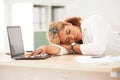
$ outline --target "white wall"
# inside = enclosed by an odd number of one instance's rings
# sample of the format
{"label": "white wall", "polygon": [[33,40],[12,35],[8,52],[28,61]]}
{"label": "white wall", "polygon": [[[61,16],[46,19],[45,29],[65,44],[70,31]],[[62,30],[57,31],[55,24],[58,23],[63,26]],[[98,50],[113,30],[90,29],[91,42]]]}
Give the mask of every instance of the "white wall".
{"label": "white wall", "polygon": [[12,11],[11,16],[12,18],[11,19],[12,23],[11,21],[11,25],[20,26],[22,30],[23,41],[24,43],[24,49],[27,51],[35,49],[34,48],[34,46],[33,41],[34,43],[33,38],[33,4],[30,2],[26,2],[28,3],[16,3],[12,4],[11,9],[11,13]]}
{"label": "white wall", "polygon": [[0,52],[3,52],[5,48],[5,39],[4,35],[5,31],[4,33],[5,29],[4,27],[5,25],[5,20],[4,22],[5,18],[4,16],[5,12],[4,13],[5,10],[4,5],[5,7],[4,2],[4,0],[0,0]]}
{"label": "white wall", "polygon": [[[32,50],[34,49],[34,43],[33,39],[34,41],[33,36],[34,38],[33,33],[33,3],[29,0],[24,1],[20,0],[5,0],[5,27],[8,26],[21,26],[23,36],[23,40],[24,46],[25,51]],[[5,41],[5,46],[6,48],[5,47],[6,52],[9,52],[9,47],[8,43],[7,34],[5,36],[6,40]]]}
{"label": "white wall", "polygon": [[[14,16],[11,16],[15,13],[12,14],[12,8],[11,10],[12,4],[17,3],[23,3],[32,2],[34,4],[51,4],[58,5],[56,4],[61,5],[66,5],[66,12],[65,16],[68,17],[75,16],[79,16],[83,18],[84,19],[91,15],[95,14],[99,14],[102,15],[108,19],[108,20],[111,24],[114,30],[119,31],[120,33],[120,23],[119,21],[120,17],[119,13],[120,15],[120,7],[119,3],[120,5],[120,0],[5,0],[5,6],[6,6],[5,9],[6,13],[5,17],[5,26],[7,25],[11,25],[16,22],[11,21],[14,19],[14,21],[16,20]],[[0,21],[1,25],[4,25],[4,12],[3,7],[4,5],[2,4],[4,0],[0,0],[1,1],[0,4],[0,9],[2,13],[0,13],[0,20],[3,20],[2,21],[2,22]],[[29,25],[29,22],[25,24],[24,27],[28,26],[32,26],[32,21],[29,21],[31,22]],[[4,46],[4,45],[1,41],[4,42],[4,38],[2,41],[1,39],[0,43]],[[32,11],[31,14],[30,12],[31,16],[29,14],[29,16],[31,19],[32,20]],[[0,31],[0,36],[1,38],[1,33],[3,33],[3,31]],[[26,45],[29,43],[27,42],[27,41],[23,43],[27,43],[26,42],[28,43]],[[28,50],[29,46],[28,48],[26,47]],[[13,19],[11,18],[14,17]],[[27,27],[26,30],[28,29]],[[26,12],[25,10],[24,12]],[[0,27],[1,29],[1,26]],[[25,34],[25,31],[24,32]],[[2,36],[3,38],[3,35]]]}
{"label": "white wall", "polygon": [[120,0],[73,0],[72,4],[67,4],[67,9],[65,10],[67,10],[66,14],[67,12],[67,17],[74,16],[81,16],[83,19],[88,17],[89,16],[94,14],[98,14],[102,15],[106,18],[108,19],[108,20],[111,24],[114,30],[119,31],[120,33],[120,21],[119,23],[120,15]]}
{"label": "white wall", "polygon": [[42,4],[40,3],[45,4],[57,4],[55,5],[60,4],[66,5],[66,17],[75,16],[79,16],[83,18],[84,19],[90,16],[90,15],[99,14],[105,17],[110,22],[112,26],[115,31],[119,31],[120,33],[120,23],[119,21],[120,17],[119,13],[120,15],[120,0],[33,0],[33,3],[36,4]]}

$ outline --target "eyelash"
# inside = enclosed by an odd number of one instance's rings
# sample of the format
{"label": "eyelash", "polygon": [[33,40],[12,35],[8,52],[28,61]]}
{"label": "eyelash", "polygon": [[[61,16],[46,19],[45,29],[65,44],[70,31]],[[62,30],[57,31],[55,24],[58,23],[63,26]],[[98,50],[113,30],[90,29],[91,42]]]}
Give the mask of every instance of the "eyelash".
{"label": "eyelash", "polygon": [[67,34],[70,34],[71,31],[69,30],[68,29]]}
{"label": "eyelash", "polygon": [[[72,32],[70,30],[67,30],[66,34],[68,35]],[[69,43],[70,42],[70,38],[67,38],[66,42]]]}

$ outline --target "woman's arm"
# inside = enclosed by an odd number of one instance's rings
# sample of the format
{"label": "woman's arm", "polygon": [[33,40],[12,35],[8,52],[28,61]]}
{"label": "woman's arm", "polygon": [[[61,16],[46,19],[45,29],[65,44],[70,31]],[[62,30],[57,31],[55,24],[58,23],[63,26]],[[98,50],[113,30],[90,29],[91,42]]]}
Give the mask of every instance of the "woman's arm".
{"label": "woman's arm", "polygon": [[30,53],[26,53],[25,56],[28,57],[32,57],[30,56],[35,57],[37,55],[44,54],[48,53],[47,54],[59,55],[60,49],[59,47],[52,45],[45,45],[43,46],[42,46],[36,49],[32,52]]}
{"label": "woman's arm", "polygon": [[69,44],[60,44],[60,46],[61,46],[68,50],[68,51],[71,50],[71,45]]}
{"label": "woman's arm", "polygon": [[80,47],[81,44],[76,44],[73,48],[76,53],[82,54]]}
{"label": "woman's arm", "polygon": [[[73,50],[77,53],[82,54],[80,48],[80,44],[76,44],[73,46]],[[71,44],[61,44],[62,48],[63,47],[69,51],[71,50]]]}
{"label": "woman's arm", "polygon": [[103,55],[108,43],[109,39],[111,35],[111,28],[110,24],[106,21],[107,20],[100,16],[95,16],[92,21],[90,17],[89,19],[91,20],[87,20],[86,25],[87,23],[87,26],[86,31],[88,31],[83,34],[84,35],[87,35],[87,37],[85,36],[85,38],[83,39],[85,42],[85,43],[80,45],[81,51],[83,54],[88,55]]}
{"label": "woman's arm", "polygon": [[46,53],[48,54],[59,55],[60,49],[59,47],[51,45],[47,45],[49,46],[46,46]]}

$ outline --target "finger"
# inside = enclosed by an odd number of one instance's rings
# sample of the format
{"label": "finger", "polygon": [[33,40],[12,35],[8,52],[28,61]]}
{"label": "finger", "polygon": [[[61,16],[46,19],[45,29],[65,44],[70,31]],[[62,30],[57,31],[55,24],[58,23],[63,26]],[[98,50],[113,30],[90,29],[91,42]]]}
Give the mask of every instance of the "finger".
{"label": "finger", "polygon": [[33,54],[30,52],[25,52],[24,56],[27,57],[28,57]]}
{"label": "finger", "polygon": [[37,50],[36,48],[32,53],[31,51],[31,55],[30,53],[29,57],[33,55]]}
{"label": "finger", "polygon": [[32,57],[34,57],[42,52],[42,50],[40,49],[38,50],[37,50],[33,53]]}
{"label": "finger", "polygon": [[40,56],[45,57],[43,56],[49,55],[44,51],[42,51],[40,55]]}
{"label": "finger", "polygon": [[25,53],[24,57],[25,56],[26,57],[30,57],[34,54],[34,50],[33,52]]}

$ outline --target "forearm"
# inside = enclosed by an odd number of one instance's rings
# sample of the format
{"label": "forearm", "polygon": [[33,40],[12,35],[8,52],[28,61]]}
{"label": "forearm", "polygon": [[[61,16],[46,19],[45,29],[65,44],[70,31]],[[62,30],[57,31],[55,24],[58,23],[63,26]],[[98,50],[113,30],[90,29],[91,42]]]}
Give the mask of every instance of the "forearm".
{"label": "forearm", "polygon": [[[82,54],[80,48],[80,44],[76,44],[73,48],[76,53]],[[62,46],[69,51],[70,49],[71,51],[71,45],[69,44],[61,44],[61,46]]]}
{"label": "forearm", "polygon": [[65,48],[65,49],[69,51],[70,49],[71,51],[71,45],[69,44],[61,44],[61,46]]}
{"label": "forearm", "polygon": [[46,53],[55,55],[59,55],[60,49],[59,47],[51,45],[48,45],[46,48]]}

